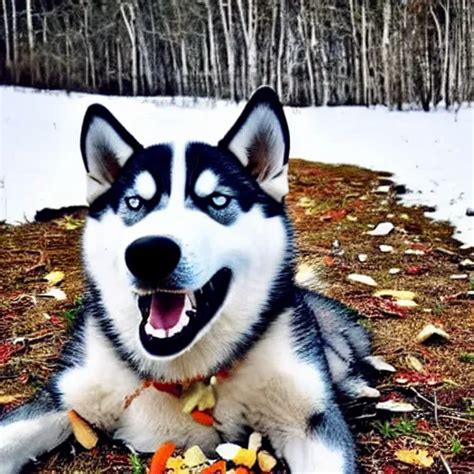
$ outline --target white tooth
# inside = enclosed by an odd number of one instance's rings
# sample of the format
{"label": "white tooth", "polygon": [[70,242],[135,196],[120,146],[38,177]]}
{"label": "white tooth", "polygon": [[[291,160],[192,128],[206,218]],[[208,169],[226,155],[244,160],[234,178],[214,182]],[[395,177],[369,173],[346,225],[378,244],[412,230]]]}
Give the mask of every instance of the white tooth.
{"label": "white tooth", "polygon": [[148,321],[145,327],[145,332],[153,337],[158,338],[163,338],[167,337],[166,334],[166,330],[162,329],[155,329]]}
{"label": "white tooth", "polygon": [[188,297],[192,307],[195,308],[197,304],[194,292],[192,292],[188,294]]}
{"label": "white tooth", "polygon": [[183,328],[187,326],[189,324],[190,320],[190,319],[185,313],[182,318],[183,324]]}

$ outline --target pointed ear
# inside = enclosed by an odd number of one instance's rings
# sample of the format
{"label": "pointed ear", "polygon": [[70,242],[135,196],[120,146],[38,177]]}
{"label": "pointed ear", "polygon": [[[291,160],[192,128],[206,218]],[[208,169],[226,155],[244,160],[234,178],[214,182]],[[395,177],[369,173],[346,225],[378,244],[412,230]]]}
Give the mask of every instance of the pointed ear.
{"label": "pointed ear", "polygon": [[93,104],[88,108],[83,122],[81,134],[81,151],[87,174],[87,200],[90,205],[96,198],[108,190],[117,177],[122,167],[134,152],[140,150],[142,146],[135,139],[106,108],[98,104]]}
{"label": "pointed ear", "polygon": [[289,132],[282,106],[275,92],[269,87],[265,86],[260,88],[254,93],[236,122],[218,145],[222,149],[226,149],[233,153],[259,183],[263,190],[279,201],[288,193],[288,181],[287,177],[289,150]]}

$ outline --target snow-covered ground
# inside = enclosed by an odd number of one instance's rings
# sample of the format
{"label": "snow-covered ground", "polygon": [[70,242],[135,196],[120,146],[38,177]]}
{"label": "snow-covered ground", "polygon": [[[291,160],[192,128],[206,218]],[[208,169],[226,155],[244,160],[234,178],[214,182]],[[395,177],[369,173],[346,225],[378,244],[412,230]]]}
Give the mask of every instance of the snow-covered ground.
{"label": "snow-covered ground", "polygon": [[[0,86],[0,220],[19,222],[33,218],[35,211],[42,208],[84,204],[85,178],[79,148],[79,136],[82,119],[87,106],[94,102],[103,103],[145,145],[184,137],[214,143],[225,134],[243,106],[221,101],[159,98],[124,98],[72,93],[39,91]],[[474,243],[474,217],[466,217],[466,208],[474,208],[473,109],[465,107],[456,114],[442,110],[430,113],[418,112],[390,112],[384,108],[343,107],[327,108],[288,108],[286,112],[291,132],[291,156],[330,163],[350,163],[373,169],[392,171],[397,182],[405,184],[412,192],[404,196],[405,203],[436,206],[437,210],[430,217],[449,220],[457,227],[456,237],[465,242]]]}

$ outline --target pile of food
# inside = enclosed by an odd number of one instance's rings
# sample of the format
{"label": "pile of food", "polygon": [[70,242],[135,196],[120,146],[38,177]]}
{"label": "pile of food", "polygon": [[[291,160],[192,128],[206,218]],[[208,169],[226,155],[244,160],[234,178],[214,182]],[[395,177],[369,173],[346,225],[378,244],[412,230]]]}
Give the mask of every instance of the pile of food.
{"label": "pile of food", "polygon": [[247,448],[231,443],[219,444],[216,449],[217,455],[215,459],[209,459],[197,445],[185,450],[178,449],[174,443],[168,442],[161,445],[152,458],[149,474],[240,474],[284,472],[277,460],[271,453],[262,448],[262,437],[260,433],[255,432],[250,435]]}

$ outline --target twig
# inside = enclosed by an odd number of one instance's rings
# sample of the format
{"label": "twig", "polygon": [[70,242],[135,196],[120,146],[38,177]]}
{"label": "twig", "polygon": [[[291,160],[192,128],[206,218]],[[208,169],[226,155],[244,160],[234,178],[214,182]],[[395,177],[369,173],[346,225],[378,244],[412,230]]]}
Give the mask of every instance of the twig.
{"label": "twig", "polygon": [[[434,403],[427,398],[425,397],[415,389],[412,387],[410,387],[410,389],[416,396],[432,406],[435,407],[435,403]],[[438,410],[444,410],[453,412],[457,412],[457,410],[448,407],[437,405]]]}
{"label": "twig", "polygon": [[439,456],[442,462],[444,467],[445,467],[446,471],[448,474],[452,474],[452,471],[446,460],[442,454],[440,452]]}
{"label": "twig", "polygon": [[465,422],[469,424],[474,425],[474,421],[473,420],[469,420],[464,418],[447,415],[440,414],[439,417],[451,419],[453,420]]}
{"label": "twig", "polygon": [[434,416],[437,428],[439,428],[438,412],[438,408],[437,399],[436,390],[433,391],[434,399]]}

